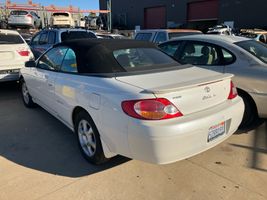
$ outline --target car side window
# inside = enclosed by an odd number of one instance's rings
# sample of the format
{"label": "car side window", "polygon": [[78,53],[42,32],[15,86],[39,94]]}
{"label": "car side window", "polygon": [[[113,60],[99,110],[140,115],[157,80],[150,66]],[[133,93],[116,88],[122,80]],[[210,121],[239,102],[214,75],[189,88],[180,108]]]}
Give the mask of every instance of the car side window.
{"label": "car side window", "polygon": [[59,71],[63,60],[68,48],[66,47],[58,47],[50,50],[42,56],[39,60],[38,65],[37,63],[37,68],[39,68],[47,70],[55,71]]}
{"label": "car side window", "polygon": [[159,48],[164,52],[171,56],[174,56],[177,50],[181,45],[181,42],[179,41],[173,41],[175,42],[170,42],[162,44],[159,45]]}
{"label": "car side window", "polygon": [[61,70],[63,72],[67,72],[76,73],[78,72],[77,67],[76,57],[75,52],[71,49],[69,48],[66,53],[64,59],[62,63]]}
{"label": "car side window", "polygon": [[41,32],[39,43],[41,45],[47,44],[48,42],[48,33],[46,32],[42,33]]}
{"label": "car side window", "polygon": [[137,33],[136,37],[134,38],[137,40],[151,41],[150,40],[152,36],[152,33]]}
{"label": "car side window", "polygon": [[224,65],[228,65],[232,64],[235,60],[235,56],[230,52],[228,50],[222,49],[222,53],[224,61]]}
{"label": "car side window", "polygon": [[30,44],[35,45],[39,44],[40,34],[36,35],[32,40],[32,43]]}
{"label": "car side window", "polygon": [[221,65],[221,60],[219,52],[219,49],[215,46],[211,44],[203,42],[194,42],[188,41],[185,45],[182,51],[179,56],[178,61],[181,63],[185,64],[202,65]]}
{"label": "car side window", "polygon": [[167,37],[165,32],[159,32],[156,37],[155,39],[155,43],[159,43],[163,42],[167,40]]}
{"label": "car side window", "polygon": [[53,31],[52,30],[49,34],[48,40],[48,44],[54,44],[55,43],[56,33]]}

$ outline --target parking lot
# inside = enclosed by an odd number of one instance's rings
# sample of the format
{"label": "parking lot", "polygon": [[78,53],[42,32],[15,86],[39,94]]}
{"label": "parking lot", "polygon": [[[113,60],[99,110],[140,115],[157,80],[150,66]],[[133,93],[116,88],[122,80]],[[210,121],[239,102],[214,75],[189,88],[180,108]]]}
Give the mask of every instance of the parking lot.
{"label": "parking lot", "polygon": [[83,159],[79,151],[75,135],[67,128],[43,109],[39,107],[35,109],[29,109],[25,108],[20,98],[18,86],[14,84],[1,83],[0,88],[0,200],[19,199],[149,199],[251,199],[267,199],[267,126],[265,121],[257,128],[247,133],[235,134],[223,143],[210,150],[186,160],[167,165],[154,165],[135,160],[131,160],[120,156],[116,157],[106,164],[99,166],[91,165]]}

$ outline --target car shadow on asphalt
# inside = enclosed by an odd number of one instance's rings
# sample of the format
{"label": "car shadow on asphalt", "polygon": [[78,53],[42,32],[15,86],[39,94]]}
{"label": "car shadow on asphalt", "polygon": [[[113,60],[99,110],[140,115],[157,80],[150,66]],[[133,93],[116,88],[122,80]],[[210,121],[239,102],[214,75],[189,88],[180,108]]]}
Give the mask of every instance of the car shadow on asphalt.
{"label": "car shadow on asphalt", "polygon": [[236,147],[243,148],[247,149],[251,151],[251,157],[249,166],[250,168],[265,172],[267,172],[267,167],[262,165],[262,155],[267,155],[267,119],[263,120],[260,120],[259,123],[254,130],[254,131],[248,132],[248,134],[252,134],[252,132],[254,132],[253,140],[252,142],[252,146],[243,145],[237,144],[231,144],[231,145]]}
{"label": "car shadow on asphalt", "polygon": [[17,84],[12,83],[10,84],[0,84],[0,155],[10,161],[25,167],[52,174],[69,177],[80,177],[89,175],[103,171],[122,164],[129,161],[130,159],[120,156],[116,156],[106,163],[101,165],[93,165],[87,162],[82,156],[78,147],[75,134],[64,125],[40,107],[33,109],[29,109],[25,108],[20,98],[19,89]]}

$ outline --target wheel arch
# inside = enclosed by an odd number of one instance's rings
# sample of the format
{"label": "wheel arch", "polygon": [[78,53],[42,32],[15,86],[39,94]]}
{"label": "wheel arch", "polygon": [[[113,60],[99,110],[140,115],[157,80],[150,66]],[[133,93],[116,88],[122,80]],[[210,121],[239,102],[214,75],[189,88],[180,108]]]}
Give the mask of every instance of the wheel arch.
{"label": "wheel arch", "polygon": [[244,96],[246,98],[251,102],[249,103],[252,103],[253,108],[254,108],[257,115],[258,117],[258,111],[257,106],[253,98],[249,93],[244,90],[240,88],[237,88],[237,91],[240,96]]}
{"label": "wheel arch", "polygon": [[[102,145],[103,151],[106,158],[110,158],[115,156],[116,154],[110,151],[110,149],[108,143],[106,143],[103,139],[103,137],[101,137],[101,134],[98,130],[100,137],[100,138]],[[78,113],[83,111],[86,112],[94,124],[95,124],[95,123],[89,112],[87,110],[80,106],[76,106],[73,110],[72,114],[72,118],[73,128],[74,130],[75,124],[75,117],[76,117]],[[96,125],[94,126],[98,129]]]}

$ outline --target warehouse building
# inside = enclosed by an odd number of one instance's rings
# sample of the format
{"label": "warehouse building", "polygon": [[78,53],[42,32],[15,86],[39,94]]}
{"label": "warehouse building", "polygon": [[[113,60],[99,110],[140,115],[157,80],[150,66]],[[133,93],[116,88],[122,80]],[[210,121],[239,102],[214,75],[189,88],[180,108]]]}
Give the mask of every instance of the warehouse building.
{"label": "warehouse building", "polygon": [[118,28],[133,29],[137,26],[139,26],[143,29],[160,28],[172,28],[179,27],[194,28],[202,30],[217,24],[225,23],[236,28],[267,28],[267,18],[263,15],[267,9],[266,0],[186,0],[112,0],[100,0],[100,9],[107,9],[107,2],[111,1],[112,19],[112,24],[113,28]]}

